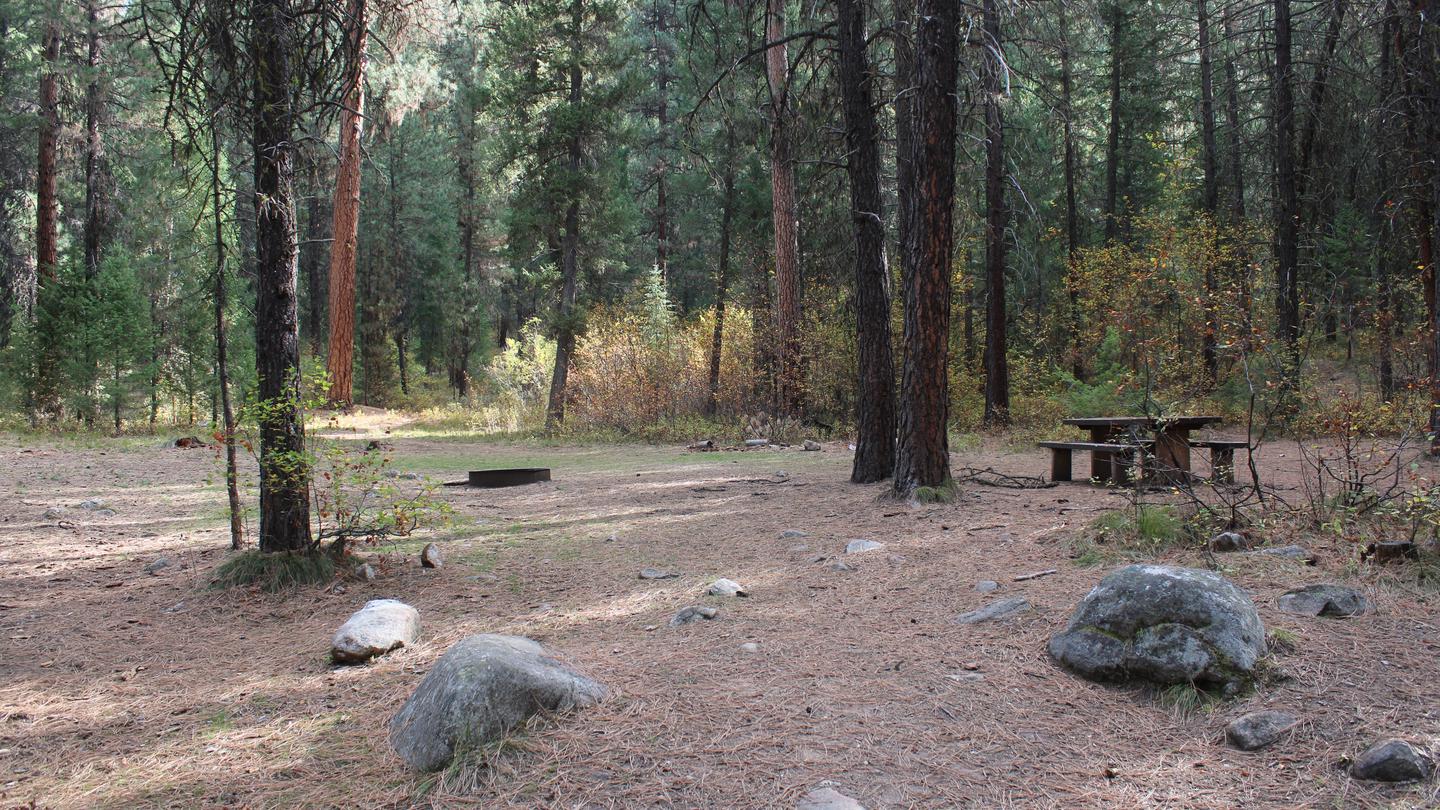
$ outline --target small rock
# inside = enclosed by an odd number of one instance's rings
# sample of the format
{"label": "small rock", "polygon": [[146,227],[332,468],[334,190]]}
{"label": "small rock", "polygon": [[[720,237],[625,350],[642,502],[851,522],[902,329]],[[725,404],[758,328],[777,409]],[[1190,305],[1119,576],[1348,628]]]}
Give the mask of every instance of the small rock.
{"label": "small rock", "polygon": [[1009,618],[1032,609],[1031,603],[1023,597],[1013,597],[992,603],[982,608],[962,614],[955,621],[960,624],[972,624],[989,621],[995,621]]}
{"label": "small rock", "polygon": [[982,580],[975,585],[975,590],[982,593],[992,592],[997,590],[1001,587],[998,582],[991,580]]}
{"label": "small rock", "polygon": [[823,447],[817,442],[809,439],[805,439],[802,445],[804,451],[820,451]]}
{"label": "small rock", "polygon": [[947,674],[946,678],[955,682],[968,683],[980,682],[985,680],[985,676],[977,672],[959,672]]}
{"label": "small rock", "polygon": [[720,578],[713,582],[707,591],[708,595],[715,596],[738,597],[745,597],[749,595],[747,591],[738,583],[732,580],[725,578]]}
{"label": "small rock", "polygon": [[812,548],[807,544],[797,544],[789,548],[790,552],[798,554],[811,552]]}
{"label": "small rock", "polygon": [[47,520],[58,520],[64,518],[67,513],[63,508],[57,507],[50,507],[43,513],[43,518]]}
{"label": "small rock", "polygon": [[789,474],[784,470],[778,470],[774,473],[774,477],[779,480],[785,480],[789,478]]}
{"label": "small rock", "polygon": [[398,477],[402,480],[416,481],[421,480],[423,476],[421,474],[413,472],[406,472],[400,474]]}
{"label": "small rock", "polygon": [[1227,742],[1235,748],[1245,751],[1255,751],[1277,742],[1285,732],[1294,727],[1297,721],[1296,717],[1288,712],[1267,710],[1249,713],[1232,721],[1226,726],[1225,735]]}
{"label": "small rock", "polygon": [[413,643],[418,639],[420,628],[418,611],[410,605],[391,599],[371,600],[360,610],[351,615],[337,631],[332,641],[331,658],[337,664],[361,663]]}
{"label": "small rock", "polygon": [[651,624],[643,627],[642,629],[646,632],[651,632],[658,629],[658,625]]}
{"label": "small rock", "polygon": [[842,561],[834,561],[829,567],[831,570],[839,572],[852,572],[856,570],[854,567]]}
{"label": "small rock", "polygon": [[1259,549],[1247,553],[1253,555],[1275,556],[1298,560],[1313,564],[1315,559],[1313,554],[1303,546],[1293,544],[1284,546]]}
{"label": "small rock", "polygon": [[377,577],[376,569],[368,563],[363,563],[356,566],[353,570],[353,575],[358,579],[368,582],[374,581]]}
{"label": "small rock", "polygon": [[680,575],[675,572],[670,572],[648,567],[641,570],[638,575],[641,580],[659,580],[675,578]]}
{"label": "small rock", "polygon": [[1277,607],[1284,612],[1302,615],[1334,617],[1340,618],[1361,615],[1369,610],[1369,603],[1358,590],[1344,586],[1329,584],[1316,584],[1293,590],[1282,595],[1277,601]]}
{"label": "small rock", "polygon": [[675,628],[701,619],[712,620],[718,616],[718,609],[707,606],[690,606],[682,609],[670,620],[669,625]]}
{"label": "small rock", "polygon": [[437,569],[442,568],[444,564],[443,555],[439,546],[433,542],[428,544],[422,549],[421,562],[423,568]]}
{"label": "small rock", "polygon": [[794,529],[788,529],[783,531],[779,534],[780,539],[794,539],[805,538],[809,536],[806,532]]}
{"label": "small rock", "polygon": [[796,805],[796,810],[865,810],[864,806],[854,799],[830,787],[821,787],[810,791],[803,796]]}
{"label": "small rock", "polygon": [[618,535],[614,534],[610,534],[605,538],[605,542],[616,542],[618,539]]}
{"label": "small rock", "polygon": [[1208,545],[1211,552],[1235,552],[1249,549],[1251,544],[1247,537],[1237,532],[1227,531],[1219,534],[1209,540]]}
{"label": "small rock", "polygon": [[165,557],[159,557],[144,567],[145,572],[152,575],[157,575],[159,571],[169,566],[171,562]]}
{"label": "small rock", "polygon": [[1372,781],[1397,782],[1419,781],[1428,778],[1434,769],[1434,759],[1430,753],[1406,741],[1392,738],[1378,742],[1357,757],[1350,767],[1350,774],[1357,779]]}
{"label": "small rock", "polygon": [[769,439],[756,438],[754,439],[748,439],[744,440],[744,445],[747,447],[763,447],[769,445]]}
{"label": "small rock", "polygon": [[759,652],[761,647],[758,642],[746,642],[739,645],[739,647],[742,651],[749,652]]}
{"label": "small rock", "polygon": [[81,502],[78,506],[81,509],[89,511],[99,510],[105,508],[105,501],[101,499],[88,499]]}
{"label": "small rock", "polygon": [[856,539],[848,542],[845,549],[846,554],[860,553],[884,548],[884,544],[872,540],[864,539]]}

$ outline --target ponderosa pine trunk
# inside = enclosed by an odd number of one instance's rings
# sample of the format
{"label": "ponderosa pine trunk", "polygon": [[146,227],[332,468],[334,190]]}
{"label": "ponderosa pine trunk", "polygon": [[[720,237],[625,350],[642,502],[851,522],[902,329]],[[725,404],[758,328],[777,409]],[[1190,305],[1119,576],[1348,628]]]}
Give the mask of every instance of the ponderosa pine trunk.
{"label": "ponderosa pine trunk", "polygon": [[1109,117],[1105,163],[1105,190],[1103,210],[1105,242],[1112,242],[1118,234],[1119,216],[1119,193],[1118,186],[1121,134],[1121,96],[1124,45],[1122,39],[1124,30],[1123,17],[1125,13],[1113,2],[1109,9],[1110,18]]}
{"label": "ponderosa pine trunk", "polygon": [[[1201,207],[1212,227],[1218,226],[1219,186],[1215,110],[1213,84],[1213,62],[1211,50],[1209,13],[1207,0],[1196,0],[1198,27],[1199,65],[1201,94],[1200,105],[1202,179]],[[1219,308],[1216,263],[1213,258],[1206,261],[1204,272],[1204,329],[1202,339],[1202,359],[1208,389],[1217,385],[1219,375],[1218,356]]]}
{"label": "ponderosa pine trunk", "polygon": [[919,487],[947,487],[951,485],[948,452],[948,362],[955,169],[959,5],[949,0],[921,0],[917,5],[914,70],[912,80],[915,129],[914,156],[914,221],[904,257],[904,357],[893,490],[900,497],[911,497]]}
{"label": "ponderosa pine trunk", "polygon": [[733,130],[727,130],[727,142],[722,189],[720,237],[718,262],[716,274],[715,319],[711,339],[707,386],[706,415],[713,418],[717,415],[721,376],[733,222],[735,203],[734,137]]}
{"label": "ponderosa pine trunk", "polygon": [[1277,337],[1282,348],[1282,381],[1287,394],[1293,394],[1298,388],[1300,323],[1298,284],[1298,232],[1299,204],[1295,160],[1295,132],[1293,86],[1291,16],[1289,0],[1274,0],[1274,159],[1276,170],[1276,201],[1274,215],[1275,236]]}
{"label": "ponderosa pine trunk", "polygon": [[915,182],[913,172],[914,148],[913,77],[915,0],[895,0],[893,25],[895,29],[894,52],[896,87],[894,93],[896,190],[898,207],[897,216],[897,252],[902,258],[908,241],[913,218]]}
{"label": "ponderosa pine trunk", "polygon": [[1068,22],[1068,0],[1062,0],[1059,8],[1062,126],[1064,158],[1064,176],[1066,207],[1066,285],[1069,303],[1068,322],[1068,348],[1071,353],[1071,367],[1073,376],[1080,381],[1084,376],[1084,359],[1080,344],[1081,328],[1080,318],[1078,264],[1080,244],[1079,219],[1076,184],[1077,156],[1074,133],[1073,81]]}
{"label": "ponderosa pine trunk", "polygon": [[1388,209],[1395,187],[1395,180],[1392,174],[1391,151],[1394,147],[1393,137],[1395,93],[1397,86],[1395,55],[1392,47],[1398,32],[1399,18],[1395,0],[1386,0],[1379,35],[1379,52],[1378,73],[1379,101],[1374,134],[1377,146],[1377,175],[1381,188],[1372,208],[1372,220],[1376,229],[1376,241],[1374,274],[1376,295],[1375,308],[1375,325],[1377,340],[1377,375],[1381,398],[1386,402],[1392,401],[1396,392],[1394,373],[1394,308],[1395,300],[1390,272],[1390,256],[1392,225]]}
{"label": "ponderosa pine trunk", "polygon": [[240,501],[234,415],[229,388],[227,308],[227,255],[224,223],[223,188],[220,169],[221,157],[218,127],[212,117],[210,166],[211,176],[212,219],[215,260],[213,294],[214,334],[216,353],[215,365],[219,398],[222,434],[221,438],[225,451],[225,475],[229,514],[231,548],[238,551],[244,543],[243,507]]}
{"label": "ponderosa pine trunk", "polygon": [[851,478],[854,483],[870,483],[886,479],[893,473],[895,432],[894,370],[891,342],[889,289],[884,247],[885,238],[884,215],[881,191],[879,138],[872,98],[874,75],[867,61],[864,0],[837,0],[842,101],[846,126],[847,167],[850,184],[851,214],[856,246],[855,307],[857,330],[858,383],[857,390],[857,438]]}
{"label": "ponderosa pine trunk", "polygon": [[[86,0],[87,46],[87,67],[89,74],[85,95],[85,145],[84,149],[85,205],[83,244],[84,275],[86,295],[98,301],[97,286],[106,245],[109,239],[109,179],[105,160],[103,130],[106,115],[104,89],[101,80],[101,65],[103,58],[103,44],[99,0]],[[86,328],[83,350],[87,384],[92,388],[87,393],[86,422],[92,425],[98,419],[100,402],[97,389],[100,374],[99,355],[100,347],[96,345],[92,331]]]}
{"label": "ponderosa pine trunk", "polygon": [[[576,343],[575,311],[578,291],[578,258],[580,238],[580,201],[578,183],[583,155],[583,147],[578,120],[570,124],[576,129],[571,133],[567,147],[567,166],[572,178],[564,222],[564,232],[560,248],[562,283],[558,313],[559,317],[555,362],[547,409],[546,428],[552,431],[564,424],[569,367]],[[582,40],[583,0],[572,0],[571,9],[572,21],[568,104],[578,114],[582,99]]]}
{"label": "ponderosa pine trunk", "polygon": [[[36,250],[37,290],[41,293],[58,283],[58,214],[56,153],[60,124],[57,73],[59,69],[60,34],[58,21],[50,20],[45,24],[42,45],[42,70],[39,86],[39,108],[40,118],[36,181]],[[43,345],[39,347],[31,396],[32,409],[38,419],[55,420],[60,418],[59,361],[53,342],[46,339],[48,332],[56,328],[54,306],[45,296],[37,294],[36,318]]]}
{"label": "ponderosa pine trunk", "polygon": [[340,129],[340,156],[333,202],[332,245],[329,278],[329,342],[327,369],[330,380],[329,400],[336,407],[346,407],[352,402],[355,323],[355,287],[358,223],[361,192],[361,144],[364,121],[364,82],[368,44],[367,0],[350,0],[347,27],[349,71],[346,77]]}
{"label": "ponderosa pine trunk", "polygon": [[263,552],[308,551],[313,549],[309,519],[309,469],[302,413],[297,290],[298,248],[293,184],[295,152],[293,95],[294,12],[288,0],[256,0],[252,6],[253,22],[255,193],[256,231],[256,356],[260,446],[260,501],[259,546]]}
{"label": "ponderosa pine trunk", "polygon": [[[766,72],[770,98],[771,130],[770,155],[772,195],[772,215],[775,260],[778,369],[776,406],[782,415],[796,416],[802,411],[803,379],[799,326],[801,313],[798,244],[798,217],[795,192],[795,177],[789,117],[789,69],[787,49],[783,43],[770,46],[766,51]],[[784,10],[786,0],[767,0],[765,19],[766,42],[777,43],[785,37]]]}
{"label": "ponderosa pine trunk", "polygon": [[985,52],[983,75],[985,130],[987,163],[985,184],[986,210],[985,240],[986,310],[984,409],[983,420],[987,426],[1003,426],[1009,423],[1008,328],[1006,290],[1006,248],[1005,239],[1009,216],[1005,195],[1006,169],[1005,164],[1003,112],[1000,104],[1004,89],[1004,58],[997,0],[983,0]]}

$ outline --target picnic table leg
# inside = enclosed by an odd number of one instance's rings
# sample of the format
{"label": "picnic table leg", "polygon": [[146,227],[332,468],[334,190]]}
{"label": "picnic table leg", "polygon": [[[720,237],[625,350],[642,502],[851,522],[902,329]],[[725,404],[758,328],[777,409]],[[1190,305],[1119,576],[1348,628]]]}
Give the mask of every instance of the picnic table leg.
{"label": "picnic table leg", "polygon": [[1234,449],[1227,447],[1212,447],[1211,452],[1212,477],[1217,483],[1234,484]]}
{"label": "picnic table leg", "polygon": [[1156,437],[1156,478],[1161,483],[1175,483],[1188,481],[1190,467],[1189,430],[1171,429],[1162,429]]}
{"label": "picnic table leg", "polygon": [[1052,470],[1051,477],[1052,481],[1072,481],[1072,451],[1068,448],[1052,448]]}
{"label": "picnic table leg", "polygon": [[[1113,480],[1114,472],[1112,454],[1106,451],[1093,450],[1091,454],[1091,478],[1104,482],[1109,482]],[[1091,430],[1091,443],[1107,443],[1110,439],[1109,428],[1096,428]]]}

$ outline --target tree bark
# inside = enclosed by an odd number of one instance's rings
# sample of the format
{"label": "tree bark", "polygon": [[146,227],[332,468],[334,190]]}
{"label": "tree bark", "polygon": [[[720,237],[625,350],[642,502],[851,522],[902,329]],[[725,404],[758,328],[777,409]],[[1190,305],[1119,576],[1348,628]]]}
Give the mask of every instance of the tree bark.
{"label": "tree bark", "polygon": [[1076,185],[1077,157],[1074,130],[1073,82],[1068,20],[1068,0],[1062,0],[1059,7],[1062,125],[1064,157],[1064,176],[1066,207],[1066,285],[1069,303],[1068,322],[1068,348],[1071,353],[1072,374],[1077,381],[1084,378],[1084,360],[1080,343],[1081,332],[1079,298],[1078,262],[1080,245],[1079,216]]}
{"label": "tree bark", "polygon": [[706,408],[706,415],[712,419],[717,415],[721,379],[722,357],[726,311],[733,222],[735,203],[735,160],[734,135],[733,130],[727,130],[727,142],[722,189],[720,239],[716,281],[715,319],[710,348]]}
{"label": "tree bark", "polygon": [[1379,37],[1379,101],[1374,135],[1377,143],[1377,175],[1380,186],[1372,211],[1372,219],[1376,228],[1376,240],[1374,273],[1376,294],[1375,309],[1375,324],[1377,339],[1377,369],[1379,390],[1383,401],[1392,402],[1396,391],[1393,358],[1394,324],[1394,296],[1390,273],[1390,251],[1392,226],[1388,209],[1395,190],[1394,179],[1391,174],[1391,161],[1394,94],[1397,86],[1395,56],[1392,46],[1398,33],[1399,17],[1394,0],[1386,0]]}
{"label": "tree bark", "polygon": [[364,121],[364,79],[367,59],[368,37],[367,0],[350,0],[347,36],[349,40],[349,64],[340,129],[340,159],[333,201],[333,220],[329,288],[330,323],[327,369],[330,379],[329,399],[333,406],[347,407],[352,401],[355,318],[355,283],[358,223],[361,191],[361,143]]}
{"label": "tree bark", "polygon": [[881,191],[879,142],[871,91],[874,79],[865,52],[866,37],[863,0],[841,0],[837,2],[842,100],[846,125],[847,167],[850,182],[851,214],[856,246],[856,275],[855,304],[858,348],[857,435],[851,480],[856,483],[870,483],[886,479],[893,472],[895,431],[894,375],[891,341],[890,304],[884,246],[885,232]]}
{"label": "tree bark", "polygon": [[258,383],[260,450],[260,505],[259,546],[263,552],[313,551],[309,518],[309,469],[301,408],[297,295],[297,232],[293,193],[295,113],[292,100],[294,36],[293,10],[288,0],[256,0],[253,9],[254,119],[256,242],[256,360]]}
{"label": "tree bark", "polygon": [[[39,105],[40,119],[37,170],[36,253],[37,289],[41,291],[58,283],[58,215],[56,153],[60,122],[57,77],[59,66],[60,34],[58,20],[48,20],[45,25],[42,46],[42,70],[39,87]],[[39,299],[36,315],[43,345],[39,349],[31,398],[33,409],[38,418],[51,421],[59,419],[61,412],[59,389],[59,360],[55,346],[45,336],[57,327],[52,304]]]}
{"label": "tree bark", "polygon": [[896,192],[898,204],[897,221],[897,246],[899,255],[903,256],[909,237],[914,214],[914,201],[915,182],[913,171],[915,126],[913,109],[914,37],[915,0],[894,0],[894,25],[896,32],[894,44],[895,76],[896,87],[894,95]]}
{"label": "tree bark", "polygon": [[1000,103],[1004,91],[1003,76],[1007,68],[1004,61],[997,0],[983,0],[985,55],[983,77],[987,166],[985,184],[986,206],[986,335],[984,358],[986,372],[984,391],[984,423],[988,426],[1002,426],[1009,423],[1009,392],[1006,281],[1006,250],[1005,239],[1009,216],[1005,198],[1006,169],[1005,164],[1003,114]]}
{"label": "tree bark", "polygon": [[1105,190],[1103,215],[1105,222],[1105,242],[1112,242],[1118,234],[1119,216],[1118,183],[1122,118],[1121,113],[1121,95],[1124,46],[1122,40],[1124,29],[1123,19],[1124,13],[1116,4],[1109,5],[1110,22],[1109,120],[1106,151]]}
{"label": "tree bark", "polygon": [[[799,327],[801,311],[798,249],[798,219],[789,116],[789,70],[787,50],[783,43],[766,49],[766,70],[770,96],[771,134],[770,155],[777,308],[777,333],[778,354],[777,406],[782,415],[798,416],[802,408],[803,388]],[[779,42],[785,36],[784,15],[785,0],[766,0],[765,29],[767,42]]]}
{"label": "tree bark", "polygon": [[[575,307],[577,298],[580,214],[579,177],[583,155],[583,147],[578,120],[570,124],[576,129],[570,135],[567,148],[568,169],[572,180],[569,185],[571,196],[566,210],[561,248],[562,285],[559,306],[559,323],[555,362],[547,410],[546,429],[552,431],[564,424],[569,366],[576,343]],[[582,96],[582,32],[583,0],[571,0],[572,42],[568,102],[578,118]]]}
{"label": "tree bark", "polygon": [[[1217,162],[1217,146],[1209,15],[1207,0],[1196,0],[1198,28],[1199,63],[1201,94],[1200,112],[1202,169],[1203,173],[1201,207],[1212,227],[1218,225],[1219,185]],[[1204,330],[1202,338],[1202,358],[1208,389],[1217,385],[1219,375],[1218,360],[1218,281],[1214,258],[1206,260],[1204,272]]]}
{"label": "tree bark", "polygon": [[1290,0],[1274,0],[1274,88],[1275,98],[1274,121],[1274,141],[1276,176],[1275,235],[1277,336],[1283,349],[1282,361],[1285,365],[1282,380],[1288,393],[1296,391],[1299,379],[1299,341],[1300,333],[1298,279],[1298,229],[1299,207],[1295,159],[1295,131],[1291,47]]}
{"label": "tree bark", "polygon": [[213,295],[214,331],[216,354],[215,364],[223,433],[221,438],[225,449],[225,474],[232,549],[239,550],[244,544],[243,508],[239,495],[234,413],[230,397],[228,362],[227,301],[227,259],[223,215],[220,141],[217,126],[212,118],[211,129],[211,190],[215,259]]}
{"label": "tree bark", "polygon": [[913,77],[915,125],[914,166],[916,184],[914,226],[905,249],[904,292],[905,315],[904,330],[905,356],[899,410],[894,492],[903,498],[913,495],[918,487],[946,487],[951,485],[948,455],[948,353],[951,292],[952,225],[955,176],[956,97],[959,5],[948,0],[919,0],[916,28],[916,54]]}
{"label": "tree bark", "polygon": [[[109,239],[109,178],[105,161],[103,131],[106,116],[104,92],[100,76],[104,45],[102,37],[99,0],[86,0],[87,42],[87,67],[89,74],[85,97],[85,166],[84,273],[86,295],[94,299],[98,293],[96,285],[100,274],[104,251]],[[94,343],[92,330],[86,329],[83,350],[87,384],[91,389],[86,394],[87,406],[85,416],[87,424],[93,424],[98,417],[99,406],[98,385],[100,370],[98,348]]]}

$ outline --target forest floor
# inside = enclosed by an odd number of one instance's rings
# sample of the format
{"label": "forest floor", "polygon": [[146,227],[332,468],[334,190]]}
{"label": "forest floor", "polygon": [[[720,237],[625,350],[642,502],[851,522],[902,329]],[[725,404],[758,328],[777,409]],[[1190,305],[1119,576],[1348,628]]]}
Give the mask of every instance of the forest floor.
{"label": "forest floor", "polygon": [[[1104,688],[1069,675],[1047,658],[1045,642],[1117,558],[1077,554],[1077,539],[1097,517],[1128,504],[1126,495],[1078,483],[1024,491],[965,485],[954,504],[911,506],[884,499],[885,485],[850,485],[847,447],[703,453],[655,446],[558,447],[448,438],[391,438],[396,466],[447,480],[477,466],[552,466],[553,482],[505,490],[441,489],[464,520],[444,534],[371,550],[380,578],[277,595],[206,587],[229,551],[219,467],[212,451],[172,449],[158,439],[101,441],[0,436],[0,805],[52,807],[567,807],[785,808],[825,781],[871,807],[1286,807],[1435,806],[1436,784],[1391,788],[1350,781],[1339,764],[1382,736],[1440,737],[1440,594],[1355,562],[1355,549],[1335,539],[1301,538],[1320,556],[1317,568],[1279,557],[1216,555],[1224,573],[1251,593],[1268,628],[1294,640],[1273,654],[1273,677],[1249,696],[1188,709],[1141,688]],[[439,776],[410,773],[387,746],[386,724],[430,666],[454,641],[479,632],[523,634],[540,640],[614,691],[599,707],[533,724],[492,751],[485,765]],[[326,659],[332,632],[369,598],[399,597],[420,609],[424,640],[367,666],[333,668]],[[1362,587],[1378,610],[1355,620],[1311,619],[1278,612],[1274,600],[1287,589],[1326,580]],[[1227,720],[1261,707],[1294,710],[1303,720],[1295,734],[1261,753],[1243,753],[1222,744]],[[1033,476],[1049,470],[1045,452],[989,438],[954,455],[954,464]],[[1293,441],[1267,445],[1259,462],[1268,479],[1298,495],[1298,452]],[[1008,622],[957,625],[956,615],[1017,594],[1036,609]],[[717,620],[667,627],[677,609],[702,602],[720,606]],[[831,570],[850,538],[878,539],[886,548],[845,558],[858,570]],[[702,595],[719,575],[742,582],[752,595],[727,601]],[[446,566],[422,570],[416,552],[430,538],[442,542]],[[1203,552],[1179,547],[1158,553],[1168,563],[1205,565]],[[676,580],[640,581],[636,572],[648,566],[682,572]],[[90,498],[103,499],[113,516],[76,508]],[[975,590],[986,578],[1002,584],[994,594]],[[1017,583],[1015,577],[1050,569],[1058,573]],[[171,564],[150,574],[145,567],[163,556]]]}

